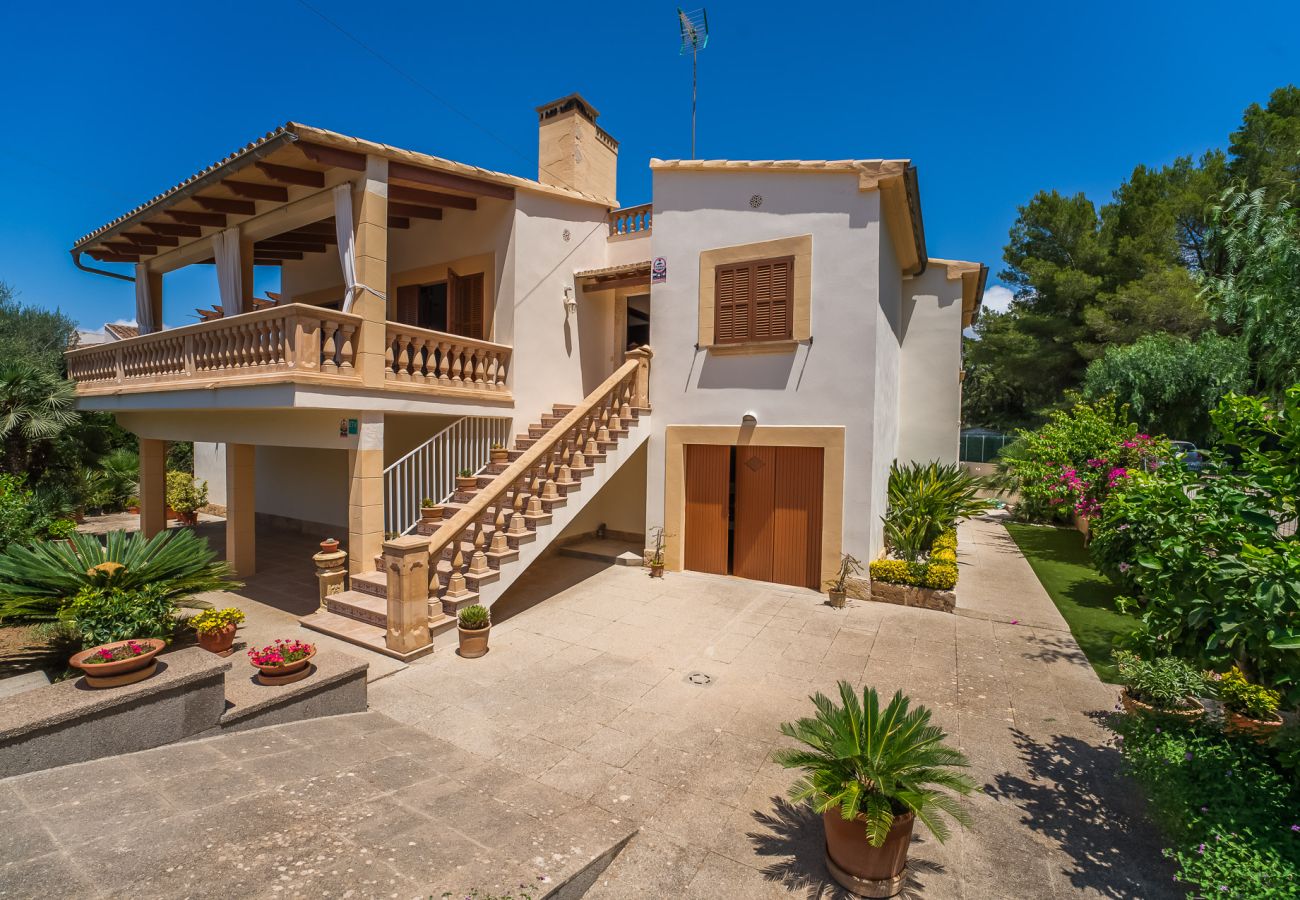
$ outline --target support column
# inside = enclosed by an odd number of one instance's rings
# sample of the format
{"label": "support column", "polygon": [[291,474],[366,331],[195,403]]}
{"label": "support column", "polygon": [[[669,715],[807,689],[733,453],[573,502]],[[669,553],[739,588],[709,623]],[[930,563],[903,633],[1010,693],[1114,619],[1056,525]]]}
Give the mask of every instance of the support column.
{"label": "support column", "polygon": [[148,280],[153,321],[156,331],[161,331],[163,326],[163,274],[159,272],[148,272],[146,276]]}
{"label": "support column", "polygon": [[226,443],[226,558],[236,576],[245,577],[253,575],[256,570],[255,547],[255,445]]}
{"label": "support column", "polygon": [[387,617],[386,646],[391,650],[403,653],[412,653],[430,646],[429,609],[430,558],[427,539],[409,535],[383,543],[384,565],[387,577]]}
{"label": "support column", "polygon": [[241,282],[242,306],[245,312],[252,312],[254,308],[253,299],[255,295],[254,278],[254,242],[244,237],[241,232],[239,243]]}
{"label": "support column", "polygon": [[141,438],[139,442],[139,495],[141,515],[141,531],[146,538],[150,538],[166,529],[166,441]]}
{"label": "support column", "polygon": [[384,536],[383,452],[384,442],[384,421],[382,412],[360,412],[357,447],[349,451],[350,484],[349,491],[349,573],[354,574],[373,570],[375,557],[381,552]]}
{"label": "support column", "polygon": [[369,156],[365,175],[354,194],[354,227],[357,282],[382,293],[384,298],[368,290],[359,292],[352,306],[352,312],[363,317],[357,348],[356,364],[361,373],[363,385],[380,388],[385,382],[386,333],[388,273],[387,256],[388,163],[386,159]]}

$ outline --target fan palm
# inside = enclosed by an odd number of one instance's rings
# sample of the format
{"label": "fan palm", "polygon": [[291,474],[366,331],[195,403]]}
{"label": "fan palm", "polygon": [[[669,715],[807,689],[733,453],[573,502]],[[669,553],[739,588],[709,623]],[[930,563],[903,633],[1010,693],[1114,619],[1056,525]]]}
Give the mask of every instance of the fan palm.
{"label": "fan palm", "polygon": [[0,366],[0,441],[4,444],[7,461],[11,471],[22,471],[26,466],[30,446],[37,442],[52,439],[78,419],[74,408],[75,390],[71,382],[24,362],[9,362]]}
{"label": "fan palm", "polygon": [[838,808],[845,821],[864,820],[869,843],[876,848],[884,844],[896,817],[911,812],[941,843],[951,835],[943,814],[966,827],[971,821],[953,794],[967,795],[975,788],[972,779],[954,769],[970,766],[964,754],[942,743],[948,735],[931,721],[931,712],[923,706],[910,708],[910,700],[898,691],[883,711],[875,688],[865,688],[860,701],[851,684],[842,680],[838,684],[841,706],[819,692],[811,698],[818,711],[815,717],[781,724],[781,732],[810,748],[778,750],[773,758],[786,768],[802,768],[807,773],[790,788],[791,800],[809,803],[818,814]]}
{"label": "fan palm", "polygon": [[116,507],[124,507],[130,498],[138,493],[139,461],[138,454],[130,449],[120,448],[113,451],[102,460],[101,468],[105,481],[105,492],[109,501]]}
{"label": "fan palm", "polygon": [[148,540],[138,533],[112,532],[103,545],[95,535],[74,534],[69,543],[45,542],[30,546],[12,545],[0,554],[0,620],[47,621],[56,618],[60,608],[86,586],[127,590],[151,586],[177,602],[195,593],[239,587],[231,578],[228,565],[218,560],[206,541],[189,530],[164,531]]}

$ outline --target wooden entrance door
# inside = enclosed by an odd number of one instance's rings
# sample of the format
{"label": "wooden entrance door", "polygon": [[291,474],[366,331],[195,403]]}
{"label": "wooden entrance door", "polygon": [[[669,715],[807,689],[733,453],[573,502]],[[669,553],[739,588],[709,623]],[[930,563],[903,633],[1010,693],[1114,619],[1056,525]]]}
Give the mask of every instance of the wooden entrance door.
{"label": "wooden entrance door", "polygon": [[728,574],[730,467],[731,448],[727,446],[703,445],[685,445],[685,516],[683,542],[685,568],[696,571],[720,574]]}
{"label": "wooden entrance door", "polygon": [[735,526],[732,573],[740,577],[819,589],[820,585],[823,465],[823,450],[819,448],[789,447],[737,447],[735,469]]}

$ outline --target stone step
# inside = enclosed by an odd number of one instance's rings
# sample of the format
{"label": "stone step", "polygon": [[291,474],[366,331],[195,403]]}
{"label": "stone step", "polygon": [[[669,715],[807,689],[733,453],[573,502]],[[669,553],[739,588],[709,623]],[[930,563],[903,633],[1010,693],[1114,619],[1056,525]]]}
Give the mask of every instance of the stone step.
{"label": "stone step", "polygon": [[[300,624],[309,629],[404,662],[411,661],[434,651],[432,643],[411,653],[403,653],[389,649],[386,644],[386,627],[375,626],[328,610],[320,610],[299,619]],[[455,618],[441,613],[441,603],[435,602],[431,604],[438,612],[429,619],[431,638],[456,626]]]}
{"label": "stone step", "polygon": [[348,590],[326,597],[326,607],[327,611],[361,622],[381,628],[386,628],[387,604],[386,599],[355,590]]}
{"label": "stone step", "polygon": [[353,591],[381,598],[386,598],[387,572],[380,570],[378,571],[364,572],[349,576],[349,586]]}

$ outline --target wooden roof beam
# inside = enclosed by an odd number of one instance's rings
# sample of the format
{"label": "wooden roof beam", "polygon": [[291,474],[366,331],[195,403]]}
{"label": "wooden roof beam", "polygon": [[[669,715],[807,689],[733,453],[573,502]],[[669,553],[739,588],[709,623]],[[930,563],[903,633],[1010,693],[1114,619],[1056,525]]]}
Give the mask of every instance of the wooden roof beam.
{"label": "wooden roof beam", "polygon": [[156,253],[157,247],[139,246],[128,243],[105,242],[102,246],[112,253],[123,256],[136,255],[146,255]]}
{"label": "wooden roof beam", "polygon": [[256,204],[250,200],[212,197],[196,195],[191,198],[205,209],[212,212],[249,216],[256,215]]}
{"label": "wooden roof beam", "polygon": [[181,237],[200,237],[202,233],[201,229],[195,225],[148,222],[144,222],[143,227],[159,235],[165,235]]}
{"label": "wooden roof beam", "polygon": [[288,260],[302,260],[304,257],[303,252],[295,250],[263,250],[255,247],[254,254],[255,259]]}
{"label": "wooden roof beam", "polygon": [[149,233],[125,232],[121,236],[133,244],[155,248],[163,246],[170,247],[175,247],[179,245],[179,237]]}
{"label": "wooden roof beam", "polygon": [[392,215],[405,218],[416,218],[434,220],[441,220],[443,217],[441,208],[434,208],[404,203],[398,203],[390,201],[388,205],[388,212]]}
{"label": "wooden roof beam", "polygon": [[497,199],[512,200],[515,194],[513,187],[469,177],[394,161],[389,161],[389,180],[410,181],[427,186],[459,191]]}
{"label": "wooden roof beam", "polygon": [[165,214],[181,224],[225,228],[227,223],[226,214],[210,212],[198,212],[178,210],[168,210]]}
{"label": "wooden roof beam", "polygon": [[410,219],[405,217],[389,215],[388,218],[388,228],[405,229],[409,229],[410,225]]}
{"label": "wooden roof beam", "polygon": [[356,171],[366,171],[366,158],[365,154],[299,140],[293,145],[305,155],[309,160],[326,166],[350,169]]}
{"label": "wooden roof beam", "polygon": [[475,198],[390,184],[389,189],[389,201],[395,201],[425,205],[436,207],[443,207],[473,211],[477,209],[477,202]]}
{"label": "wooden roof beam", "polygon": [[242,181],[233,179],[224,179],[221,184],[239,197],[243,197],[252,200],[264,200],[283,203],[288,201],[288,193],[287,188],[281,186]]}
{"label": "wooden roof beam", "polygon": [[324,173],[300,168],[257,161],[254,165],[272,180],[287,184],[318,188],[324,188]]}
{"label": "wooden roof beam", "polygon": [[258,255],[265,251],[274,251],[281,250],[305,252],[320,253],[326,252],[326,245],[322,243],[310,243],[290,241],[270,240],[265,240],[254,243],[254,254]]}

